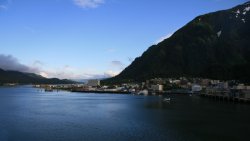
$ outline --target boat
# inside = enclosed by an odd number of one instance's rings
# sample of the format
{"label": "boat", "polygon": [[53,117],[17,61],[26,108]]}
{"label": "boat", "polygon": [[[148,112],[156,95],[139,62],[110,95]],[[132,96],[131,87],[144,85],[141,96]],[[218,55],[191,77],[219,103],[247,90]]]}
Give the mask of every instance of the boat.
{"label": "boat", "polygon": [[139,92],[138,91],[138,95],[142,95],[147,96],[148,94],[148,90],[143,90]]}
{"label": "boat", "polygon": [[171,98],[164,98],[163,101],[166,102],[170,102],[171,100]]}

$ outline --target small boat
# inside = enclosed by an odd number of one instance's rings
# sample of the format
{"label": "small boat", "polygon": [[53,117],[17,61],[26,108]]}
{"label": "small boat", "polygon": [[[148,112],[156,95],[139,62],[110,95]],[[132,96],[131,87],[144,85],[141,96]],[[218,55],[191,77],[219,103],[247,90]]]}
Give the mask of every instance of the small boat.
{"label": "small boat", "polygon": [[139,92],[138,91],[138,95],[142,95],[147,96],[148,94],[148,90],[143,90]]}
{"label": "small boat", "polygon": [[163,101],[166,102],[170,102],[171,100],[171,98],[164,98]]}

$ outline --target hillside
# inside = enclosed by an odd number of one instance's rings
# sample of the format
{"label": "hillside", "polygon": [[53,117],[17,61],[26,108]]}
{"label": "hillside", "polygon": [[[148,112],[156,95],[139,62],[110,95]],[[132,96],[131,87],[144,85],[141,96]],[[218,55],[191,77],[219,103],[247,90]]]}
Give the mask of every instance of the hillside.
{"label": "hillside", "polygon": [[42,76],[31,73],[24,73],[16,71],[6,71],[2,69],[0,69],[0,84],[7,83],[11,83],[28,84],[63,84],[74,83],[73,81],[67,80],[62,80],[55,78],[47,79],[49,78],[42,77]]}
{"label": "hillside", "polygon": [[157,77],[178,77],[182,76],[191,77],[200,77],[218,79],[236,79],[244,81],[250,81],[250,35],[250,2],[237,6],[231,9],[219,11],[199,16],[174,33],[170,38],[166,39],[160,43],[152,46],[139,57],[134,60],[131,65],[124,69],[120,74],[113,78],[105,80],[105,82],[116,82],[139,81]]}

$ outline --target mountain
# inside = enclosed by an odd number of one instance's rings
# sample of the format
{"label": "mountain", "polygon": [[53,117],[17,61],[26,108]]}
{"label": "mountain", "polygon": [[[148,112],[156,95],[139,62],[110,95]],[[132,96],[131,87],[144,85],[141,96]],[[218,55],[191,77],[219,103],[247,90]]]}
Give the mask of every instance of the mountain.
{"label": "mountain", "polygon": [[53,78],[49,79],[36,74],[30,73],[26,73],[15,71],[6,71],[2,69],[0,69],[0,84],[7,83],[12,83],[29,84],[62,84],[67,84],[74,83],[73,81],[67,80],[66,79],[62,80],[55,78]]}
{"label": "mountain", "polygon": [[194,19],[176,32],[169,38],[156,45],[151,46],[141,56],[137,58],[117,76],[110,79],[105,80],[105,82],[115,82],[142,81],[148,79],[158,77],[179,77],[183,76],[190,77],[198,77],[218,79],[226,80],[231,79],[236,79],[250,82],[250,76],[249,74],[250,70],[250,2],[248,2],[230,9],[215,12],[199,16]]}

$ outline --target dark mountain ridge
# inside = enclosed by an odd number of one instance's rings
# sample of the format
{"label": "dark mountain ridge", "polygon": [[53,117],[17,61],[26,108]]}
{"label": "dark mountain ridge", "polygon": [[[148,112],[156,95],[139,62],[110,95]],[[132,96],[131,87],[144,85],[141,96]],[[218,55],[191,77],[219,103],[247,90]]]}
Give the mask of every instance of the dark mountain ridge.
{"label": "dark mountain ridge", "polygon": [[225,80],[234,79],[250,82],[250,76],[248,72],[250,72],[250,2],[248,2],[230,9],[215,12],[196,17],[196,18],[177,31],[169,38],[156,45],[151,46],[148,50],[143,53],[142,56],[137,58],[117,76],[106,80],[106,82],[114,82],[143,81],[147,79],[158,77],[179,77],[183,76],[190,77],[199,77]]}
{"label": "dark mountain ridge", "polygon": [[65,80],[61,80],[56,78],[50,78],[50,79],[43,77],[43,76],[32,73],[26,73],[15,71],[6,71],[2,69],[0,69],[0,84],[9,83],[29,84],[65,84],[76,83],[74,82],[69,80],[63,79]]}

